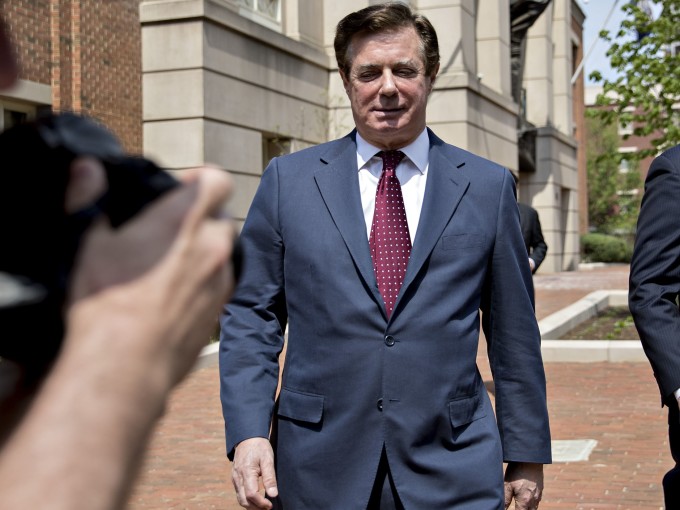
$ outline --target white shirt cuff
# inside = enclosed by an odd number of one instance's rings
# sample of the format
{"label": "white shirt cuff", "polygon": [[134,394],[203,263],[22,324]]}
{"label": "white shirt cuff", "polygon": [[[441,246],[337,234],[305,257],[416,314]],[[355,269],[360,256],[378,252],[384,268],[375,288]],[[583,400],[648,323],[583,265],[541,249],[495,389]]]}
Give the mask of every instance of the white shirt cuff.
{"label": "white shirt cuff", "polygon": [[676,399],[680,400],[680,388],[674,392],[674,394],[676,398]]}

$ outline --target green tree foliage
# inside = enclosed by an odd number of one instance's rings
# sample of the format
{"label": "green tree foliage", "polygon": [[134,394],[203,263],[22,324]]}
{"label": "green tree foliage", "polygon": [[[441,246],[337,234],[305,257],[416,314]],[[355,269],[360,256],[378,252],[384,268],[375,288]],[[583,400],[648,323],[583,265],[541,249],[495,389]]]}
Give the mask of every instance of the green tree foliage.
{"label": "green tree foliage", "polygon": [[623,157],[629,158],[629,153],[618,152],[619,140],[616,124],[607,124],[600,116],[586,116],[586,149],[588,189],[588,210],[589,224],[597,231],[603,233],[629,234],[634,231],[639,208],[641,178],[635,161],[628,160],[628,171],[623,173],[620,169]]}
{"label": "green tree foliage", "polygon": [[680,142],[680,114],[677,109],[680,99],[680,80],[677,73],[680,68],[680,52],[670,52],[671,44],[680,42],[680,0],[662,0],[655,3],[662,7],[659,17],[653,20],[634,0],[622,5],[625,16],[618,31],[611,33],[605,29],[599,36],[610,44],[607,54],[612,68],[618,77],[610,79],[604,78],[598,70],[590,74],[591,79],[602,84],[603,91],[597,100],[597,105],[602,106],[597,113],[606,123],[620,123],[624,126],[633,126],[633,135],[640,136],[652,135],[652,148],[641,150],[630,156],[638,161],[648,156],[652,156]]}

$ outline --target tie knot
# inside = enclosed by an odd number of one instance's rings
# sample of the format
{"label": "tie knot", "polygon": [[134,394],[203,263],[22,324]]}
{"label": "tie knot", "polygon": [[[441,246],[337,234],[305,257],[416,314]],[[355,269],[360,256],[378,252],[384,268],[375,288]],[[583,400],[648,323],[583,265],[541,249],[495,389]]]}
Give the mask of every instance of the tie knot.
{"label": "tie knot", "polygon": [[392,170],[396,169],[396,167],[405,156],[404,152],[397,150],[392,150],[388,151],[382,151],[377,154],[382,158],[383,162],[383,170]]}

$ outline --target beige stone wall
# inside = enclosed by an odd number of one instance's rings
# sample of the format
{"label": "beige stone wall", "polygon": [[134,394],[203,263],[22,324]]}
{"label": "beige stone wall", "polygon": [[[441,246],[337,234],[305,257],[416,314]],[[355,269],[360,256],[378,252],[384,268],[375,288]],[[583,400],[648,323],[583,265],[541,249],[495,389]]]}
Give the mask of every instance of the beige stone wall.
{"label": "beige stone wall", "polygon": [[[328,140],[328,78],[329,60],[323,49],[319,31],[304,25],[309,13],[292,20],[293,13],[286,11],[289,23],[281,25],[281,31],[293,27],[295,38],[279,33],[241,16],[224,1],[212,0],[171,1],[165,2],[142,2],[140,10],[142,24],[144,149],[146,154],[158,160],[164,166],[176,171],[210,162],[234,174],[238,192],[231,205],[234,216],[243,220],[254,194],[261,174],[269,159],[282,147],[300,147]],[[304,7],[308,2],[298,1]]]}
{"label": "beige stone wall", "polygon": [[578,182],[576,151],[575,142],[552,127],[542,127],[537,132],[537,171],[529,177],[523,174],[520,179],[519,192],[520,201],[531,204],[538,212],[548,250],[547,256],[538,271],[555,272],[573,270],[577,268],[579,261],[578,198],[577,186]]}
{"label": "beige stone wall", "polygon": [[531,28],[528,35],[524,78],[527,100],[527,120],[537,126],[536,149],[536,172],[525,172],[520,175],[519,200],[532,206],[538,211],[548,249],[547,257],[538,271],[545,272],[555,272],[576,269],[580,260],[579,231],[579,194],[578,145],[574,135],[575,128],[573,87],[571,83],[571,72],[574,67],[572,47],[574,37],[580,38],[581,34],[575,34],[572,25],[573,0],[554,0]]}

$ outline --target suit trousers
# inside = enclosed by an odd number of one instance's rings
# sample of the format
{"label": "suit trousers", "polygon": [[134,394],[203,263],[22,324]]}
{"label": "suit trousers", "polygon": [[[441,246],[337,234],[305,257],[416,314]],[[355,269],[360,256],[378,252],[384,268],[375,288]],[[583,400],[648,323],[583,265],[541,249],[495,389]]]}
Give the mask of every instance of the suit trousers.
{"label": "suit trousers", "polygon": [[668,403],[669,413],[668,417],[669,427],[669,440],[672,456],[676,464],[664,477],[663,482],[665,505],[666,509],[680,509],[680,412],[678,402],[672,397]]}
{"label": "suit trousers", "polygon": [[383,449],[376,477],[367,508],[367,510],[404,510],[395,487],[389,467],[384,446]]}

